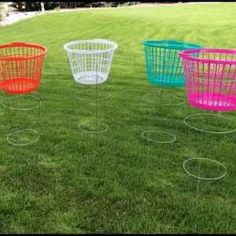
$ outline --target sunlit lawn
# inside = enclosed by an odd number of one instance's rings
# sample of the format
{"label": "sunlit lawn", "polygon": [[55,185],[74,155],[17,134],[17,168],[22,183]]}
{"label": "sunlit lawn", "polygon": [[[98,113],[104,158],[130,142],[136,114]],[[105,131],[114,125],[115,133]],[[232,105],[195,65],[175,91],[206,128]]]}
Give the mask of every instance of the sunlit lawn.
{"label": "sunlit lawn", "polygon": [[[5,111],[2,107],[1,126],[0,171],[0,232],[28,232],[65,233],[98,232],[167,233],[180,232],[235,233],[236,229],[235,189],[236,167],[235,134],[223,135],[209,135],[188,129],[183,122],[184,116],[198,111],[187,104],[176,106],[160,106],[160,101],[156,105],[145,101],[141,98],[152,91],[162,92],[162,104],[176,102],[176,97],[185,100],[185,89],[153,88],[147,81],[144,64],[142,41],[146,39],[172,39],[201,44],[206,47],[235,48],[236,36],[236,3],[231,3],[188,5],[133,8],[116,8],[90,11],[46,14],[5,27],[0,32],[1,43],[12,41],[24,41],[42,44],[48,48],[48,55],[45,62],[42,79],[41,139],[37,144],[26,147],[13,147],[6,142],[6,120]],[[114,41],[118,44],[108,81],[97,88],[105,99],[98,103],[98,117],[110,127],[107,132],[94,136],[81,132],[77,126],[80,122],[93,116],[95,107],[89,103],[78,98],[85,88],[74,84],[63,45],[70,40],[104,38]],[[194,207],[197,185],[197,181],[186,174],[182,167],[183,161],[192,157],[203,157],[215,159],[223,163],[228,168],[228,176],[218,181],[200,182],[199,190],[198,207]],[[176,135],[176,142],[169,144],[159,144],[146,141],[141,137],[142,131],[148,129],[169,132]],[[235,113],[223,114],[231,120],[226,126],[236,125]],[[225,128],[224,123],[217,123],[218,128]]]}

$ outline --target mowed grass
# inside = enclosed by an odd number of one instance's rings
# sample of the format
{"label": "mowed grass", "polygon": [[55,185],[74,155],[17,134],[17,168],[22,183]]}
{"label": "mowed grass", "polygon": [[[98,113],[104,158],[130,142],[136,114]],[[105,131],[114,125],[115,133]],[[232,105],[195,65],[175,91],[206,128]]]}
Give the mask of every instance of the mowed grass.
{"label": "mowed grass", "polygon": [[[236,233],[235,185],[236,173],[236,138],[235,134],[221,135],[211,135],[191,130],[184,125],[183,120],[187,114],[199,112],[186,104],[179,106],[162,106],[144,101],[143,96],[153,91],[162,93],[162,104],[176,102],[175,96],[185,100],[185,90],[154,87],[148,84],[145,72],[142,41],[146,39],[172,39],[201,44],[206,47],[235,48],[236,32],[236,3],[187,5],[154,7],[105,9],[90,11],[49,14],[37,17],[2,28],[0,32],[1,43],[12,41],[24,41],[42,44],[48,48],[48,55],[46,59],[42,77],[42,97],[40,141],[35,145],[24,147],[14,147],[6,142],[6,110],[1,109],[0,188],[0,232],[37,233],[129,232],[134,233],[172,233],[177,232]],[[86,93],[84,86],[76,86],[73,80],[63,45],[70,40],[103,38],[115,41],[119,46],[115,53],[108,81],[98,88],[105,100],[98,102],[98,117],[109,126],[108,132],[97,135],[89,135],[80,131],[77,124],[94,116],[94,104],[78,99],[78,94]],[[219,181],[200,182],[197,206],[196,206],[197,181],[186,174],[182,167],[183,161],[193,157],[202,157],[211,158],[221,162],[227,167],[228,175]],[[176,135],[176,142],[169,144],[161,144],[150,142],[142,138],[141,133],[147,129],[170,132]],[[209,120],[209,127],[223,129],[236,127],[236,117],[234,112],[222,115],[231,120],[225,124],[221,119],[217,125]]]}

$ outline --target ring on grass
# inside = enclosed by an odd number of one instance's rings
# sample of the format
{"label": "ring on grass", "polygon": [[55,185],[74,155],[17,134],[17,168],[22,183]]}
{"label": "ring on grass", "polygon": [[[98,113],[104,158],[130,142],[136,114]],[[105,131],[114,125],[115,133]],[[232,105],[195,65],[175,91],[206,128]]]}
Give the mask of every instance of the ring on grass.
{"label": "ring on grass", "polygon": [[107,125],[104,123],[99,121],[93,120],[91,121],[87,121],[83,122],[80,124],[79,125],[79,129],[83,132],[91,134],[97,134],[106,132],[108,129],[108,125]]}
{"label": "ring on grass", "polygon": [[[173,134],[168,132],[160,131],[151,131],[147,130],[142,132],[141,136],[147,140],[155,143],[172,143],[176,141],[176,136]],[[158,137],[155,137],[155,135],[158,135]],[[159,137],[161,136],[165,136],[164,137],[164,140],[163,137]],[[151,134],[151,138],[150,136]],[[148,134],[150,135],[147,135]]]}
{"label": "ring on grass", "polygon": [[[157,94],[156,92],[150,92],[152,93],[148,93],[143,96],[143,100],[144,100],[150,103],[160,106],[178,106],[182,105],[186,103],[185,99],[180,98],[174,95],[172,95],[173,101],[172,101],[169,103],[163,103],[161,98],[162,94],[160,93]],[[170,97],[167,98],[170,99]]]}
{"label": "ring on grass", "polygon": [[[207,133],[216,134],[225,134],[234,133],[236,130],[236,128],[234,128],[226,130],[220,131],[219,129],[218,131],[200,127],[191,123],[191,118],[193,122],[194,121],[198,121],[202,120],[203,122],[204,123],[199,125],[202,126],[207,123],[207,118],[210,118],[210,125],[212,126],[213,123],[217,121],[217,119],[220,119],[220,122],[224,122],[228,124],[231,123],[228,121],[230,120],[225,117],[218,115],[220,114],[203,113],[199,113],[197,114],[193,114],[187,115],[184,119],[184,124],[190,128],[194,129],[195,130]],[[220,126],[219,124],[215,126],[222,127],[222,123]]]}
{"label": "ring on grass", "polygon": [[[3,100],[0,101],[3,106],[4,107],[10,110],[27,111],[28,111],[41,108],[41,100],[39,97],[32,95],[18,95],[15,97],[6,97],[1,99]],[[32,103],[34,102],[35,104]],[[27,103],[28,101],[28,105]],[[22,105],[23,103],[23,107]]]}
{"label": "ring on grass", "polygon": [[[104,91],[103,89],[103,91],[99,90],[95,91],[91,91],[91,89],[82,89],[84,90],[79,90],[81,91],[75,93],[75,97],[80,100],[82,101],[91,102],[96,102],[105,100],[109,99],[109,95],[108,91]],[[95,97],[93,98],[88,98],[90,97]]]}
{"label": "ring on grass", "polygon": [[[224,177],[227,173],[227,169],[223,164],[218,161],[206,158],[190,158],[186,160],[185,160],[183,164],[183,169],[184,169],[186,173],[195,178],[202,180],[218,180]],[[208,176],[205,174],[204,176],[199,173],[200,172],[200,168],[203,169],[205,169],[205,171],[208,171]],[[215,171],[218,173],[216,174],[212,173]],[[193,166],[191,168],[191,162]],[[199,172],[197,173],[194,172]]]}
{"label": "ring on grass", "polygon": [[22,129],[20,130],[19,130],[11,132],[7,135],[7,139],[8,143],[9,143],[16,146],[23,146],[30,145],[36,143],[39,139],[39,134],[37,130],[33,129]]}

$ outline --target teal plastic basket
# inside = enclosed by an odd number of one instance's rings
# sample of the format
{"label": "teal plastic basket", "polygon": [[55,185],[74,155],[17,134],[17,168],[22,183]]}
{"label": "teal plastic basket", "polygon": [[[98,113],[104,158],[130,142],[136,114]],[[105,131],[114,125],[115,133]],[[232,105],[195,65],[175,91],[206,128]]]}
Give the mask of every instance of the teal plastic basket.
{"label": "teal plastic basket", "polygon": [[200,45],[183,42],[182,41],[168,40],[155,41],[153,40],[147,40],[143,42],[145,55],[146,69],[147,77],[149,82],[154,85],[166,86],[177,87],[181,87],[185,86],[184,74],[183,71],[182,64],[181,60],[179,56],[179,52],[188,49],[197,48],[201,48]]}

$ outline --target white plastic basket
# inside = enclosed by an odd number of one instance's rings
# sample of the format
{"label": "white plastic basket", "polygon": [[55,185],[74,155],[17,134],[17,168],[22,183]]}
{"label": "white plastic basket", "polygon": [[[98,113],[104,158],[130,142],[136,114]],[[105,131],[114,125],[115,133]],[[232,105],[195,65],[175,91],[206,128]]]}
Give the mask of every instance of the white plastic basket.
{"label": "white plastic basket", "polygon": [[89,85],[100,84],[107,80],[111,65],[113,56],[114,50],[118,47],[116,43],[108,40],[102,39],[94,39],[90,40],[82,40],[72,41],[65,44],[64,48],[67,52],[72,72],[75,81],[81,84],[85,84]]}

